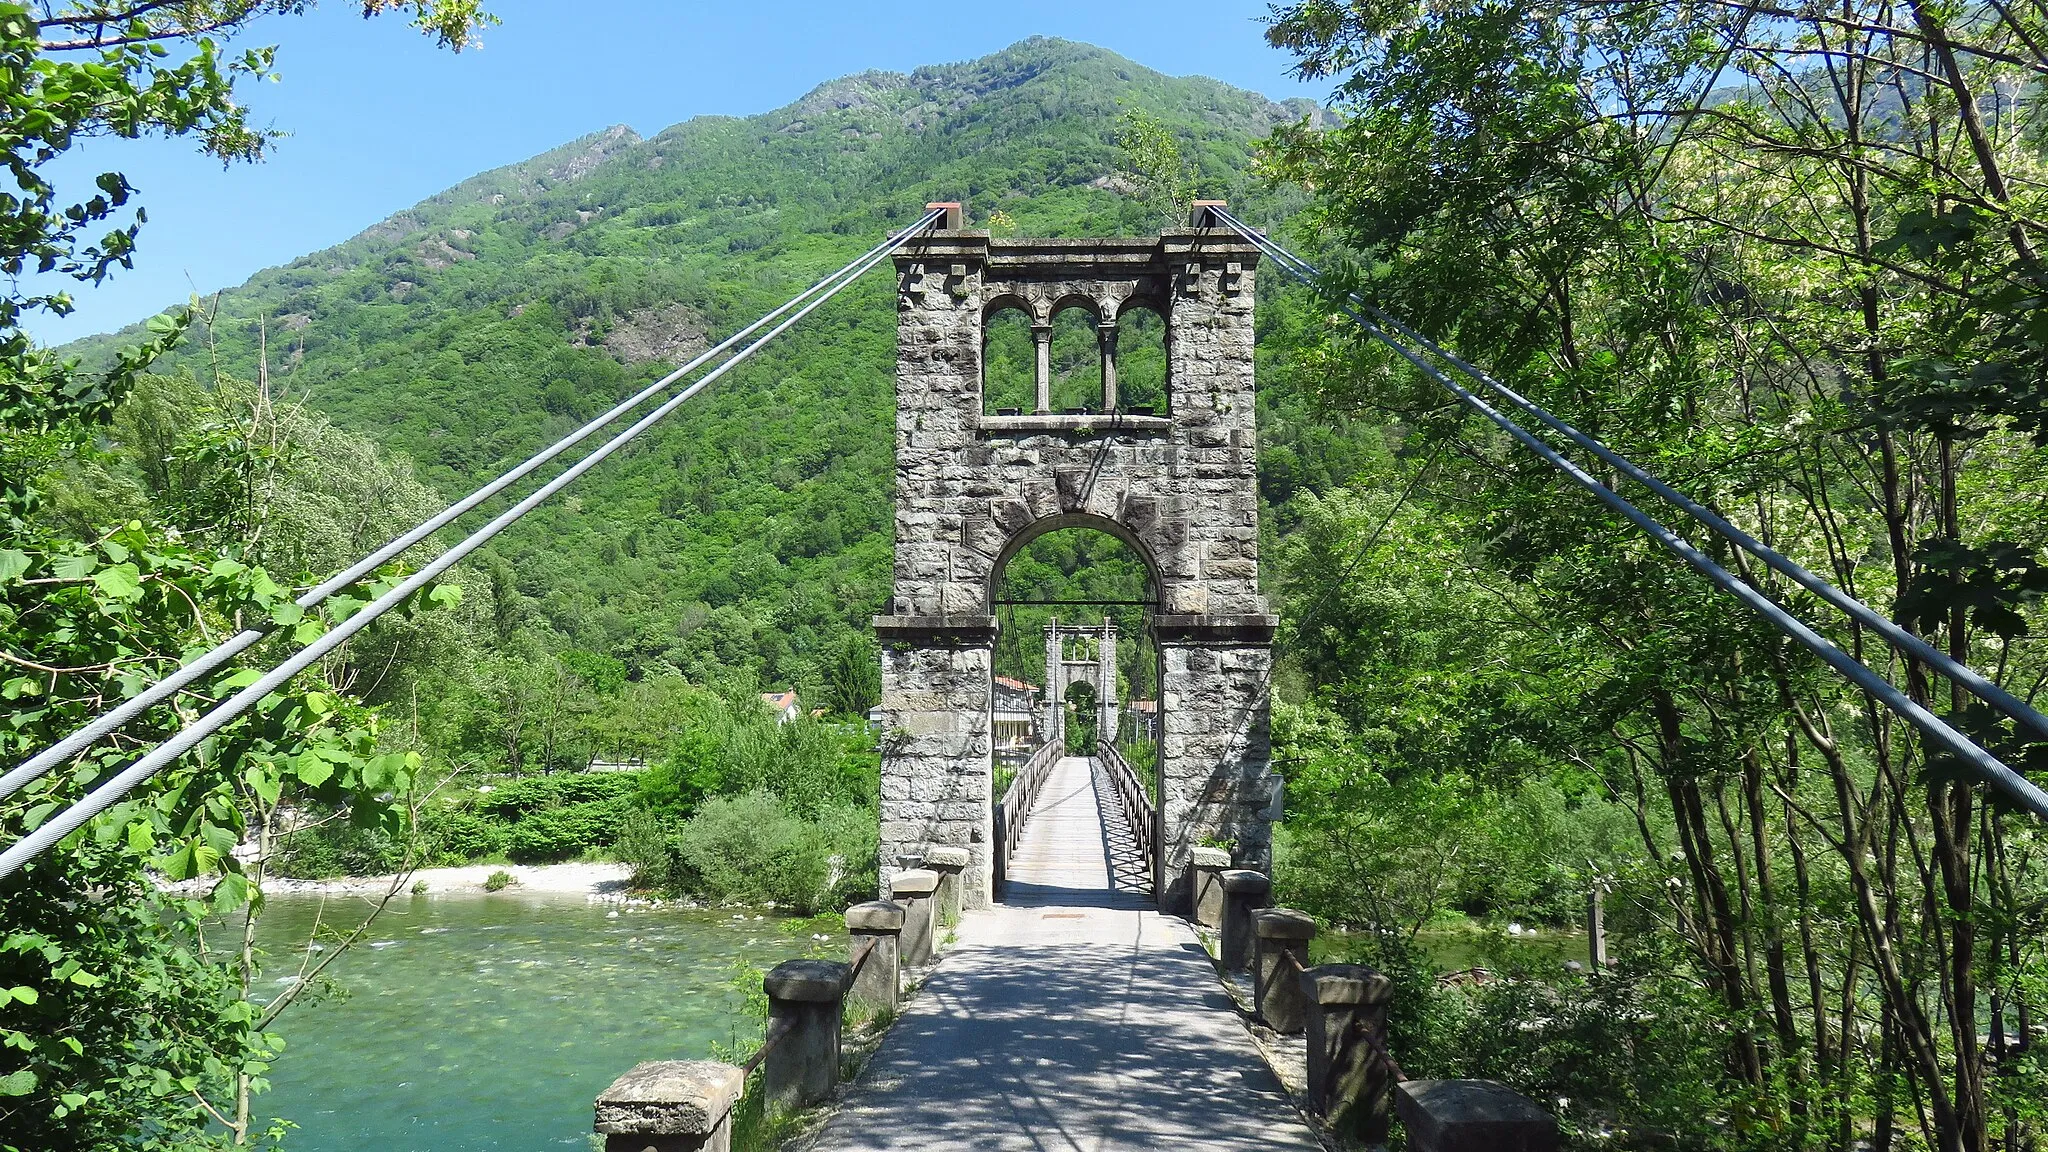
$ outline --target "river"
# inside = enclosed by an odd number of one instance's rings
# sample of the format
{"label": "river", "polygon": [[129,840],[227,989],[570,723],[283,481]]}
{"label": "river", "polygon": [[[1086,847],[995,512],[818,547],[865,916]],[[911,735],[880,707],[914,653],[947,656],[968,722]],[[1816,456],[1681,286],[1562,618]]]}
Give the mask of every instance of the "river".
{"label": "river", "polygon": [[[732,1043],[746,1022],[736,964],[764,969],[824,943],[786,930],[804,925],[748,914],[667,907],[609,907],[576,895],[502,894],[401,896],[327,972],[341,994],[290,1007],[275,1027],[288,1041],[271,1074],[273,1089],[256,1099],[255,1115],[287,1117],[298,1125],[286,1145],[302,1152],[523,1152],[588,1148],[593,1098],[615,1077],[643,1059],[712,1057],[714,1043]],[[317,895],[273,896],[259,925],[272,986],[289,980],[322,907]],[[324,922],[341,925],[366,907],[355,898],[328,897]]]}

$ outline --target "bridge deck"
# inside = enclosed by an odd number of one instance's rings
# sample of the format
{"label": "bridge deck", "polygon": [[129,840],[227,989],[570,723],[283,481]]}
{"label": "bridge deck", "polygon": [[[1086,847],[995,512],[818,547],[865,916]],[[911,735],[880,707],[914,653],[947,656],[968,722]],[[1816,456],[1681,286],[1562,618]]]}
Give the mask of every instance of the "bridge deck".
{"label": "bridge deck", "polygon": [[1144,872],[1108,786],[1090,758],[1059,760],[1025,825],[1005,905],[964,915],[955,944],[816,1141],[815,1149],[957,1149],[1102,1150],[1148,1148],[1259,1149],[1319,1147],[1251,1044],[1197,939],[1183,922],[1148,910]]}

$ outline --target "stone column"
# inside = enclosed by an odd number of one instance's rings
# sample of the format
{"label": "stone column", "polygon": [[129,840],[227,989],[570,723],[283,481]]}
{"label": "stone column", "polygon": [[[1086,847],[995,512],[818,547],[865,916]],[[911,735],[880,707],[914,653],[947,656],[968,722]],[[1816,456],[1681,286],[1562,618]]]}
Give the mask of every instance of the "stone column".
{"label": "stone column", "polygon": [[883,865],[883,896],[897,856],[924,855],[938,846],[965,849],[970,859],[959,875],[962,905],[971,908],[986,907],[991,901],[992,779],[991,685],[995,625],[992,617],[924,617],[884,616],[874,622],[882,647],[883,673],[879,849]]}
{"label": "stone column", "polygon": [[936,923],[941,926],[957,924],[962,909],[960,876],[969,863],[969,853],[962,847],[940,846],[929,849],[925,854],[924,867],[939,874],[940,882],[936,898]]}
{"label": "stone column", "polygon": [[891,901],[877,900],[850,906],[844,916],[849,936],[848,964],[852,964],[865,946],[869,948],[866,959],[855,975],[848,994],[852,999],[893,1011],[899,1006],[900,986],[900,938],[906,919],[905,908]]}
{"label": "stone column", "polygon": [[1253,914],[1270,905],[1271,881],[1264,873],[1247,869],[1229,869],[1220,873],[1219,879],[1224,892],[1224,905],[1219,946],[1219,959],[1226,972],[1243,971],[1250,966],[1254,953]]}
{"label": "stone column", "polygon": [[1225,897],[1221,875],[1232,867],[1231,853],[1220,848],[1197,846],[1191,849],[1191,869],[1189,875],[1194,890],[1190,902],[1194,922],[1205,927],[1218,928],[1223,924]]}
{"label": "stone column", "polygon": [[1308,1108],[1339,1130],[1369,1144],[1382,1144],[1388,1135],[1393,1074],[1365,1037],[1386,1045],[1386,1021],[1393,983],[1384,975],[1366,966],[1337,964],[1312,967],[1301,974],[1300,983],[1306,1005]]}
{"label": "stone column", "polygon": [[779,964],[765,976],[763,985],[769,1001],[767,1035],[773,1038],[780,1029],[781,1037],[768,1052],[762,1065],[764,1097],[770,1111],[786,1112],[807,1108],[828,1098],[837,1084],[840,1058],[843,1000],[848,964],[822,960],[791,960]]}
{"label": "stone column", "polygon": [[744,1075],[739,1067],[712,1061],[656,1061],[641,1063],[615,1081],[596,1098],[594,1130],[605,1137],[605,1152],[730,1152],[731,1111],[744,1092]]}
{"label": "stone column", "polygon": [[1188,914],[1185,902],[1193,892],[1187,878],[1192,848],[1205,840],[1230,842],[1241,867],[1262,871],[1270,869],[1274,787],[1270,764],[1268,681],[1271,668],[1271,615],[1231,622],[1207,617],[1162,615],[1154,618],[1161,668],[1160,809],[1162,817],[1161,892],[1172,904],[1162,910]]}
{"label": "stone column", "polygon": [[1561,1145],[1556,1121],[1538,1105],[1498,1082],[1481,1080],[1422,1080],[1399,1083],[1394,1091],[1395,1109],[1406,1132],[1410,1152],[1555,1152]]}
{"label": "stone column", "polygon": [[1254,304],[1258,250],[1235,236],[1212,230],[1165,233],[1160,254],[1172,277],[1166,302],[1172,444],[1178,450],[1161,516],[1176,526],[1155,548],[1162,604],[1153,622],[1160,654],[1160,806],[1163,829],[1159,877],[1162,896],[1180,913],[1192,890],[1184,878],[1193,845],[1227,840],[1243,868],[1270,870],[1271,784],[1267,693],[1275,619],[1258,583],[1259,565]]}
{"label": "stone column", "polygon": [[1305,913],[1282,907],[1257,911],[1253,916],[1256,951],[1255,1001],[1260,1019],[1280,1034],[1301,1033],[1305,1028],[1306,1006],[1299,974],[1308,966],[1308,946],[1316,931],[1315,921]]}
{"label": "stone column", "polygon": [[899,873],[892,879],[892,899],[905,909],[905,921],[901,937],[901,962],[912,967],[930,963],[934,948],[934,896],[939,883],[938,873],[929,870],[919,869]]}
{"label": "stone column", "polygon": [[1118,391],[1116,358],[1117,326],[1115,319],[1103,319],[1098,326],[1098,335],[1103,381],[1103,399],[1102,412],[1116,412],[1118,403]]}
{"label": "stone column", "polygon": [[1035,345],[1036,397],[1036,412],[1042,414],[1050,411],[1050,347],[1053,330],[1051,325],[1033,324],[1032,331]]}

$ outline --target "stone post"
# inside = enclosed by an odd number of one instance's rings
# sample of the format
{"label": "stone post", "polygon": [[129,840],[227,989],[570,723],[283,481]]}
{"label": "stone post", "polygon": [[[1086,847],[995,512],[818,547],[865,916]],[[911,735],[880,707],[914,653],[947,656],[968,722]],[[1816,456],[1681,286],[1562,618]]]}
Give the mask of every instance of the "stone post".
{"label": "stone post", "polygon": [[878,900],[854,905],[847,909],[844,917],[849,936],[848,964],[852,964],[862,948],[871,946],[865,961],[854,977],[848,994],[852,999],[893,1011],[900,1005],[900,938],[906,919],[905,908],[891,901]]}
{"label": "stone post", "polygon": [[934,895],[939,883],[939,874],[924,868],[897,873],[892,879],[892,900],[903,906],[906,915],[901,937],[901,962],[911,967],[930,963],[934,946]]}
{"label": "stone post", "polygon": [[789,1112],[809,1107],[829,1097],[837,1083],[840,1058],[843,1001],[848,964],[821,960],[790,960],[779,964],[764,977],[763,986],[768,998],[768,1036],[782,1030],[781,1037],[763,1061],[763,1097],[771,1111]]}
{"label": "stone post", "polygon": [[1335,1128],[1371,1145],[1386,1141],[1391,1111],[1392,1072],[1365,1038],[1369,1036],[1385,1047],[1388,1005],[1392,997],[1392,981],[1376,970],[1360,965],[1336,964],[1313,967],[1300,974],[1300,985],[1306,1004],[1308,1107]]}
{"label": "stone post", "polygon": [[1232,861],[1228,851],[1213,847],[1197,846],[1191,849],[1190,883],[1194,886],[1190,904],[1195,923],[1208,928],[1220,928],[1223,922],[1225,897],[1221,878],[1223,873],[1231,868]]}
{"label": "stone post", "polygon": [[1406,1132],[1410,1152],[1555,1152],[1561,1145],[1556,1121],[1538,1105],[1498,1082],[1481,1080],[1420,1080],[1397,1084],[1394,1095],[1396,1111]]}
{"label": "stone post", "polygon": [[1316,931],[1315,921],[1305,913],[1285,908],[1268,908],[1253,914],[1256,949],[1255,1002],[1259,1017],[1277,1032],[1290,1035],[1304,1031],[1306,1008],[1299,972],[1308,966],[1308,946]]}
{"label": "stone post", "polygon": [[641,1063],[615,1081],[596,1098],[594,1131],[605,1137],[605,1152],[730,1152],[731,1112],[744,1091],[744,1074],[739,1067],[712,1061],[658,1061]]}
{"label": "stone post", "polygon": [[966,848],[954,846],[929,847],[924,856],[924,867],[939,874],[940,882],[936,898],[936,924],[941,925],[957,924],[961,910],[961,874],[970,861],[970,855]]}
{"label": "stone post", "polygon": [[1603,890],[1596,885],[1589,893],[1587,899],[1587,916],[1589,959],[1590,970],[1594,972],[1604,971],[1609,962],[1604,923]]}
{"label": "stone post", "polygon": [[1225,896],[1218,956],[1225,970],[1231,972],[1241,971],[1250,966],[1254,954],[1253,912],[1270,905],[1271,881],[1265,874],[1247,869],[1230,869],[1219,873]]}

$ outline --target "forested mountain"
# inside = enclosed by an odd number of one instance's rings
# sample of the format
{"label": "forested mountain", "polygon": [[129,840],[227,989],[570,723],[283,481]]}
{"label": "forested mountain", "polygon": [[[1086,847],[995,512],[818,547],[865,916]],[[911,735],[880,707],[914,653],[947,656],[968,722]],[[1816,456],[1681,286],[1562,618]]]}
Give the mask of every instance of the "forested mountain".
{"label": "forested mountain", "polygon": [[[1202,192],[1269,210],[1250,175],[1250,145],[1275,125],[1319,114],[1308,101],[1285,105],[1202,78],[1169,78],[1087,45],[1037,38],[981,60],[902,73],[868,72],[825,83],[791,106],[750,118],[698,117],[646,139],[617,126],[460,184],[335,247],[264,272],[221,296],[215,320],[157,370],[219,362],[231,375],[253,380],[265,349],[274,384],[416,463],[425,479],[449,496],[467,491],[914,218],[929,199],[965,199],[974,223],[1031,235],[1137,234],[1170,222],[1127,193],[1116,135],[1125,112],[1148,114],[1177,135]],[[894,315],[887,272],[875,273],[680,413],[648,443],[593,474],[498,542],[500,592],[519,593],[500,621],[549,634],[549,646],[613,653],[636,671],[662,662],[690,675],[749,668],[768,683],[813,686],[819,657],[876,611],[887,591]]]}

